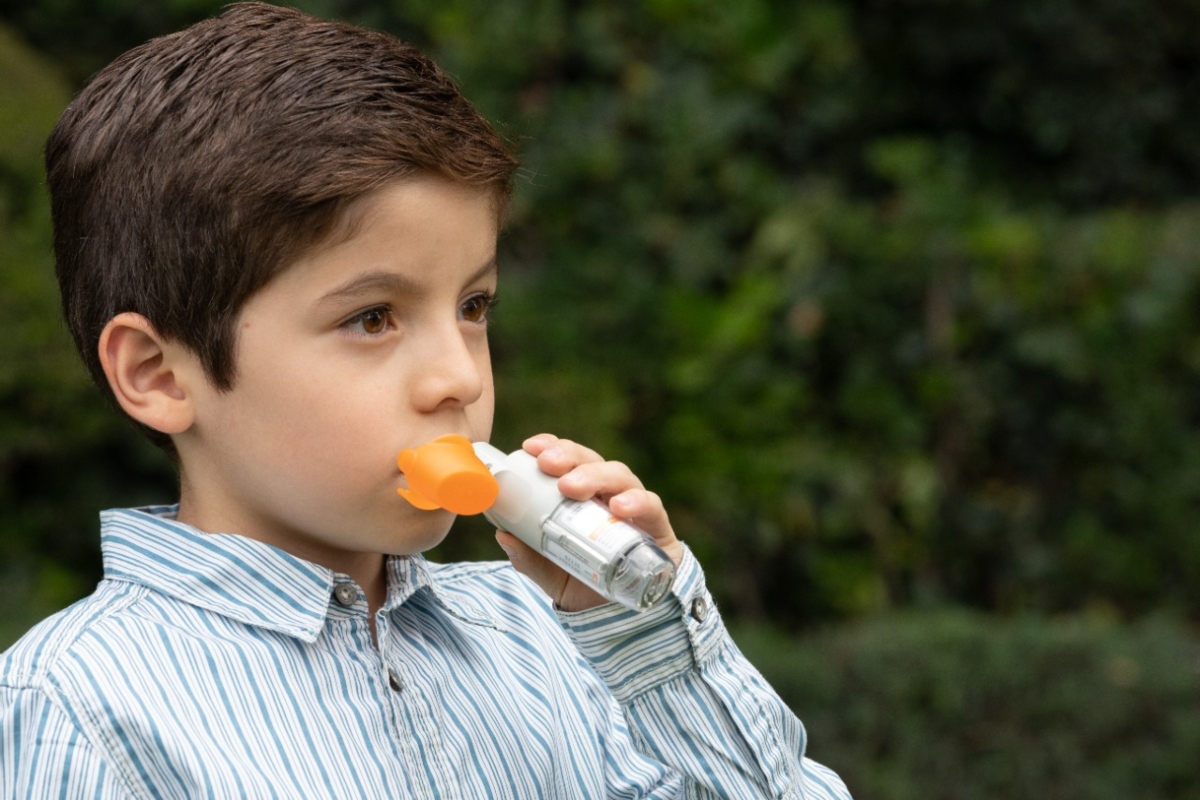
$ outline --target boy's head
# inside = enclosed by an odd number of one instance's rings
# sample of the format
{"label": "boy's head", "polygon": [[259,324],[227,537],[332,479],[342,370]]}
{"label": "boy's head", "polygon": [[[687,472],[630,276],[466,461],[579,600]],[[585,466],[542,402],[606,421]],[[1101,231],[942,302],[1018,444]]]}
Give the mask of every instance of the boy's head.
{"label": "boy's head", "polygon": [[[284,267],[343,228],[351,202],[399,179],[435,176],[490,192],[499,216],[508,204],[515,158],[447,76],[417,50],[387,35],[255,2],[231,6],[222,15],[129,51],[95,76],[66,110],[47,143],[46,163],[53,208],[57,270],[66,321],[94,381],[112,397],[96,347],[107,323],[123,311],[143,315],[164,338],[178,342],[197,355],[213,387],[227,391],[235,381],[236,320],[246,301]],[[154,441],[170,449],[169,437],[147,428]]]}

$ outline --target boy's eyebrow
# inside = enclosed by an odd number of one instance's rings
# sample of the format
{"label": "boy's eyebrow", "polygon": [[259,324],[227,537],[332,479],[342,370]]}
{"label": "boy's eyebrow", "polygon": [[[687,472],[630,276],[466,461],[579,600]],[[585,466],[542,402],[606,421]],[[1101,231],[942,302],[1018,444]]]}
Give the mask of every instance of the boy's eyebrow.
{"label": "boy's eyebrow", "polygon": [[492,255],[465,283],[468,285],[498,272],[498,263],[496,255]]}
{"label": "boy's eyebrow", "polygon": [[[374,270],[357,275],[323,295],[317,302],[321,305],[375,293],[418,295],[426,291],[421,283],[405,275],[385,270]],[[467,285],[498,271],[497,257],[493,256],[466,280]]]}

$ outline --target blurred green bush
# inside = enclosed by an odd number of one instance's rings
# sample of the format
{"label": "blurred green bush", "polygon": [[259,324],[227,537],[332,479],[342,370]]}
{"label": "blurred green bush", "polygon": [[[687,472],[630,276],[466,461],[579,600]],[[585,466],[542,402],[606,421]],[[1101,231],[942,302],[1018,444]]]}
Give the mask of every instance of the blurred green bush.
{"label": "blurred green bush", "polygon": [[[499,401],[496,442],[511,447],[533,430],[554,429],[628,462],[666,501],[680,532],[706,561],[714,589],[731,614],[794,626],[891,610],[957,604],[1000,611],[1108,608],[1133,616],[1163,607],[1200,618],[1200,433],[1193,399],[1200,388],[1200,208],[1193,192],[1200,174],[1200,7],[1182,0],[916,2],[912,0],[546,2],[307,0],[300,7],[392,30],[426,48],[521,148],[525,165],[502,257],[503,300],[493,334]],[[88,391],[56,322],[38,144],[74,86],[125,47],[218,10],[220,1],[0,0],[0,14],[47,58],[5,36],[0,118],[0,610],[33,618],[83,591],[96,578],[95,509],[172,496],[171,471]],[[438,557],[495,557],[491,539],[468,520]]]}
{"label": "blurred green bush", "polygon": [[0,25],[0,647],[5,646],[38,619],[89,592],[99,576],[97,511],[102,507],[169,496],[173,486],[165,461],[135,438],[132,431],[103,405],[90,383],[61,322],[50,245],[49,205],[44,186],[40,153],[43,142],[71,95],[68,86],[52,65],[34,53],[7,28]]}
{"label": "blurred green bush", "polygon": [[930,612],[885,616],[825,633],[790,639],[763,627],[734,630],[739,645],[804,722],[810,739],[809,756],[839,771],[856,797],[886,800],[982,800],[1034,798],[1060,800],[1195,800],[1200,794],[1200,639],[1179,623],[1158,617],[1129,628],[1100,617],[1049,619],[1020,616],[1010,621],[976,614]]}

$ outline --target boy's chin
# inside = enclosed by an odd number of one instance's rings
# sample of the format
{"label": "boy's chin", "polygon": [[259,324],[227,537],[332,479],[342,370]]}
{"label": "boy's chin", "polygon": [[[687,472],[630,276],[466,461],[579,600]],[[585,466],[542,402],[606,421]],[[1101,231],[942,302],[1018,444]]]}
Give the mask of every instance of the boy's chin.
{"label": "boy's chin", "polygon": [[398,556],[413,555],[427,551],[441,544],[449,533],[456,515],[444,510],[420,511],[416,517],[411,519],[390,537],[389,545],[384,554]]}

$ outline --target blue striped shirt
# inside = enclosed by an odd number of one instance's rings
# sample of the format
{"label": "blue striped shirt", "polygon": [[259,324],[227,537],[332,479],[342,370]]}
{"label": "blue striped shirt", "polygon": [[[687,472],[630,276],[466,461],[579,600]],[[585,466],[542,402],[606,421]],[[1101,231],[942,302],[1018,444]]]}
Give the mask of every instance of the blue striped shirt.
{"label": "blue striped shirt", "polygon": [[835,774],[806,758],[804,727],[733,645],[705,589],[702,572],[691,555],[686,555],[670,600],[641,615],[612,604],[574,614],[558,614],[541,592],[505,562],[435,565],[418,556],[390,558],[386,603],[376,617],[377,647],[369,630],[365,594],[346,577],[245,537],[204,533],[173,520],[173,507],[102,513],[103,579],[94,594],[40,624],[0,657],[0,798],[632,798],[709,797],[846,798],[845,787]]}

